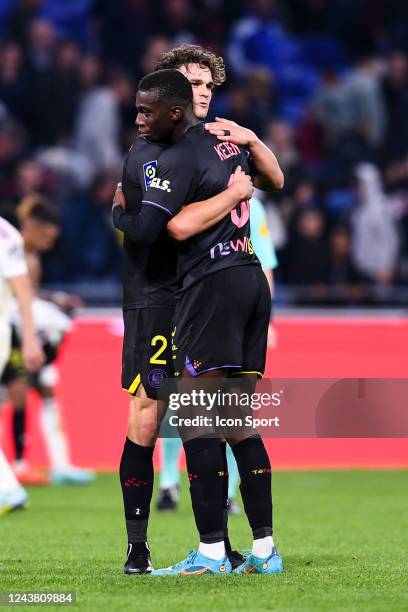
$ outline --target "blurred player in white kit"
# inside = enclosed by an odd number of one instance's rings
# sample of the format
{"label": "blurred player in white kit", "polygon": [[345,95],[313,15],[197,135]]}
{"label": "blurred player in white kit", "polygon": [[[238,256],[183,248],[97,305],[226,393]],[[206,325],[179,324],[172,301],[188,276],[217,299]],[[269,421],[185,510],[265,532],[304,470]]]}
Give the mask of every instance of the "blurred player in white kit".
{"label": "blurred player in white kit", "polygon": [[[22,353],[25,365],[29,370],[34,371],[38,370],[44,362],[44,354],[35,333],[31,309],[32,292],[26,263],[24,255],[23,241],[19,232],[4,219],[0,216],[0,374],[3,370],[9,357],[11,342],[11,329],[10,322],[12,298],[12,292],[15,296],[21,317],[22,343]],[[18,482],[1,449],[0,450],[0,515],[24,506],[27,500],[27,495],[24,489]]]}
{"label": "blurred player in white kit", "polygon": [[59,219],[56,209],[40,195],[33,194],[22,201],[17,210],[29,274],[34,290],[32,308],[35,331],[45,353],[45,363],[36,375],[27,376],[20,355],[21,319],[17,308],[12,308],[13,338],[13,351],[4,371],[2,381],[7,387],[10,401],[13,405],[13,430],[16,453],[15,471],[22,484],[45,484],[49,481],[44,475],[36,471],[24,461],[25,433],[25,417],[27,394],[29,385],[37,390],[41,399],[40,424],[51,469],[49,478],[53,484],[86,484],[94,479],[93,472],[74,466],[70,460],[67,436],[62,425],[61,413],[56,390],[59,374],[55,361],[64,336],[71,326],[71,319],[64,313],[81,304],[77,297],[62,293],[48,293],[40,290],[42,272],[40,254],[52,249],[59,235]]}

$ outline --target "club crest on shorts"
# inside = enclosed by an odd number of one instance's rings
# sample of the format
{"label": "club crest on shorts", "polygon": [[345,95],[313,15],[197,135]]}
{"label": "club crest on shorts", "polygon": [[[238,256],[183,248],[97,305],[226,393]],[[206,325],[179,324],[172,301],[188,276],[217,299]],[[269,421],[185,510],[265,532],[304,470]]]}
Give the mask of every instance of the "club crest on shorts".
{"label": "club crest on shorts", "polygon": [[149,372],[148,379],[148,381],[149,385],[153,388],[157,388],[161,386],[167,377],[167,374],[165,370],[160,368],[155,368]]}
{"label": "club crest on shorts", "polygon": [[156,174],[157,164],[157,160],[152,160],[143,164],[143,172],[146,190],[148,188],[153,178],[154,178]]}

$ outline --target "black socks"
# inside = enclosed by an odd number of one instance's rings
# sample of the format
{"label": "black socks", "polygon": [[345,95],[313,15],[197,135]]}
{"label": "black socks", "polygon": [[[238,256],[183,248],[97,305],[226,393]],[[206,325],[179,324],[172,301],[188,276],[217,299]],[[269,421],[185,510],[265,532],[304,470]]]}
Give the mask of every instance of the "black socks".
{"label": "black socks", "polygon": [[223,499],[225,466],[219,440],[211,438],[197,438],[184,443],[192,504],[196,525],[200,535],[200,541],[209,544],[224,540],[224,506]]}
{"label": "black socks", "polygon": [[147,541],[147,530],[153,487],[154,472],[153,467],[153,455],[154,447],[146,447],[138,445],[127,438],[123,450],[120,466],[120,479],[123,497],[127,531],[128,535],[128,541],[132,543],[141,543]]}
{"label": "black socks", "polygon": [[17,461],[22,459],[24,454],[25,438],[26,414],[26,410],[24,405],[24,408],[17,410],[14,406],[13,415],[13,436],[15,448],[15,458]]}
{"label": "black socks", "polygon": [[227,445],[225,441],[220,442],[220,447],[223,460],[223,472],[224,470],[222,489],[223,516],[224,528],[224,541],[227,554],[232,550],[228,534],[228,474],[227,451]]}
{"label": "black socks", "polygon": [[236,459],[240,475],[241,481],[240,489],[245,511],[253,533],[254,539],[257,539],[272,535],[272,504],[271,481],[271,465],[262,438],[255,436],[246,439],[232,447],[233,452]]}

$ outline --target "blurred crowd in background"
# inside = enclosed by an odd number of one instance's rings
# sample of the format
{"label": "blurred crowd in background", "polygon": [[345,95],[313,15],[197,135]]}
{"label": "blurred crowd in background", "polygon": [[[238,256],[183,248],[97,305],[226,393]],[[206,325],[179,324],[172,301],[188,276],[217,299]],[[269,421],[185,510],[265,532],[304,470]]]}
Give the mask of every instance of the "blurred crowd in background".
{"label": "blurred crowd in background", "polygon": [[228,82],[215,92],[210,118],[221,115],[253,130],[275,151],[286,178],[285,187],[281,192],[261,195],[267,210],[271,236],[278,255],[277,299],[284,303],[359,304],[399,304],[408,298],[408,3],[403,0],[66,0],[0,0],[0,215],[13,220],[17,203],[33,192],[45,194],[59,210],[62,231],[55,249],[44,257],[44,283],[49,286],[74,289],[89,303],[120,303],[121,246],[110,220],[112,198],[124,155],[135,136],[135,93],[139,77],[153,70],[158,54],[184,42],[200,44],[225,57]]}

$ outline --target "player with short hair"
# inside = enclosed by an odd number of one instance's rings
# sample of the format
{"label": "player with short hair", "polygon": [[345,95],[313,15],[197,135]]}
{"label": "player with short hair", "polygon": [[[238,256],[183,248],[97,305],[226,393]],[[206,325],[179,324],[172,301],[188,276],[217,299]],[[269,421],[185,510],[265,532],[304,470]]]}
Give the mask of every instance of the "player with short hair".
{"label": "player with short hair", "polygon": [[[24,256],[23,240],[18,231],[2,217],[0,217],[0,376],[8,360],[11,344],[11,329],[10,325],[11,307],[11,298],[13,292],[17,301],[21,316],[22,326],[22,352],[24,361],[27,368],[34,371],[40,368],[44,360],[44,355],[35,334],[31,310],[32,291],[27,271],[27,266]],[[27,501],[27,494],[16,478],[3,453],[0,448],[0,515],[24,506]]]}
{"label": "player with short hair", "polygon": [[[246,200],[206,231],[183,243],[178,256],[179,295],[175,315],[175,375],[212,377],[233,371],[251,376],[264,370],[270,307],[269,288],[249,239],[249,209]],[[160,156],[155,177],[150,184],[143,200],[144,208],[137,218],[137,230],[142,236],[150,227],[149,240],[153,241],[166,223],[165,216],[172,217],[183,204],[216,196],[229,182],[238,164],[248,171],[247,156],[239,147],[227,141],[220,143],[214,135],[207,133],[191,111],[192,94],[190,84],[178,71],[163,70],[149,75],[141,81],[137,95],[137,123],[141,134],[156,142],[173,141],[174,145],[164,150]],[[177,565],[154,573],[162,575],[177,573],[219,573],[233,571],[224,544],[224,510],[223,480],[225,463],[218,439],[198,436],[184,443],[188,469],[191,475],[190,488],[194,513],[200,536],[199,551]],[[269,459],[261,438],[249,435],[243,439],[234,440],[234,454],[239,464],[245,509],[254,534],[253,554],[248,558],[260,574],[282,571],[282,562],[273,545],[271,488]],[[220,299],[207,301],[214,291]],[[220,332],[225,334],[225,342],[219,343]],[[245,571],[245,563],[234,571]]]}
{"label": "player with short hair", "polygon": [[[115,226],[125,233],[124,318],[125,322],[123,386],[137,396],[131,403],[128,436],[121,462],[121,478],[128,535],[128,557],[125,567],[125,573],[142,573],[151,567],[146,534],[153,478],[152,453],[158,426],[166,407],[158,408],[155,401],[154,388],[150,388],[149,375],[152,369],[160,370],[151,374],[151,382],[159,383],[164,371],[171,373],[170,335],[172,315],[174,308],[175,275],[176,269],[172,243],[166,235],[159,234],[158,242],[163,239],[167,246],[166,257],[160,256],[160,248],[153,242],[151,247],[142,245],[152,239],[136,229],[134,215],[143,212],[142,218],[146,216],[148,205],[141,206],[141,193],[146,190],[155,174],[158,154],[164,149],[163,144],[150,142],[145,138],[139,138],[133,146],[126,159],[122,183],[128,205],[126,212],[114,205],[113,216]],[[197,117],[206,118],[214,85],[223,82],[225,75],[222,59],[196,45],[185,45],[172,51],[171,59],[179,63],[179,68],[193,83],[194,112]],[[193,204],[174,217],[168,226],[169,235],[179,240],[183,239],[184,232],[201,231],[215,223],[232,209],[240,198],[236,199],[230,187],[224,194],[224,199],[217,196],[204,205]],[[279,188],[283,176],[271,151],[268,165],[263,157],[264,152],[255,151],[254,159],[268,176],[272,176]],[[143,475],[143,480],[149,484],[145,487],[130,487],[128,480],[137,472]],[[163,336],[167,341],[166,347],[159,357],[150,343],[155,339],[157,349],[164,347],[164,342],[155,336]],[[144,333],[142,317],[149,317],[151,322],[146,327],[157,328],[157,332]],[[122,193],[119,189],[115,195],[114,204],[125,205]],[[136,325],[125,324],[133,316],[140,317]],[[149,364],[150,359],[155,356],[166,363]],[[140,304],[141,295],[146,293],[151,297]],[[239,181],[244,181],[242,176],[237,178],[233,189],[239,188]],[[157,286],[151,284],[153,278],[162,279]],[[130,293],[137,298],[133,302]],[[142,347],[136,352],[134,346]],[[127,362],[130,366],[127,375]],[[144,375],[139,372],[147,369]],[[132,314],[130,310],[139,311]]]}

